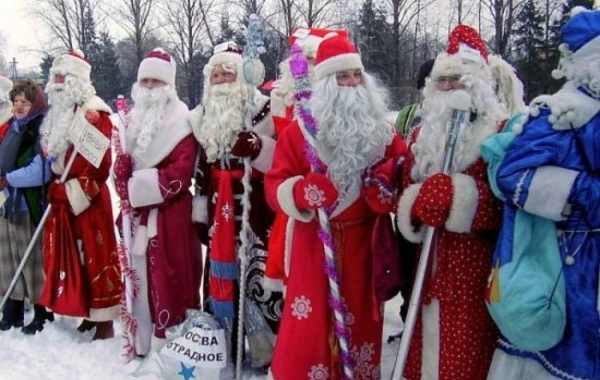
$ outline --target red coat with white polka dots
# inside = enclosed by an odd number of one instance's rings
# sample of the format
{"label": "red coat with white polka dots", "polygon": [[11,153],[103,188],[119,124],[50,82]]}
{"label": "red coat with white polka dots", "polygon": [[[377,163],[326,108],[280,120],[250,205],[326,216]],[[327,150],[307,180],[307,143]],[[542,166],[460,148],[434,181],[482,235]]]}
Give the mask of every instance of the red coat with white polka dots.
{"label": "red coat with white polka dots", "polygon": [[[479,156],[462,174],[470,176],[477,189],[471,202],[474,213],[469,231],[461,233],[448,231],[448,222],[437,230],[438,239],[434,243],[434,250],[431,255],[436,261],[434,275],[427,273],[424,285],[422,303],[428,305],[434,299],[439,300],[439,375],[438,380],[482,380],[486,378],[498,335],[498,331],[488,314],[484,301],[485,290],[490,269],[490,262],[501,220],[501,204],[493,195],[487,182],[487,165]],[[419,313],[411,345],[406,369],[404,375],[407,380],[421,380],[422,365],[430,367],[435,363],[421,363],[423,348],[423,334],[422,321]],[[405,171],[403,184],[405,189],[412,184],[410,170],[414,164],[414,157],[410,157]],[[412,137],[410,144],[414,143],[418,134],[417,129]],[[460,187],[454,186],[453,191],[462,191]],[[447,198],[447,194],[440,197]]]}

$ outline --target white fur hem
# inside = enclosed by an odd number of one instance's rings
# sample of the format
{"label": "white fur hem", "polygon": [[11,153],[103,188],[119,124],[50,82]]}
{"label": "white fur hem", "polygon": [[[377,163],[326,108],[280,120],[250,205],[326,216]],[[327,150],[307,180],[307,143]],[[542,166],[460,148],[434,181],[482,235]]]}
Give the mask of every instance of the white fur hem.
{"label": "white fur hem", "polygon": [[149,239],[147,226],[138,226],[135,232],[134,239],[133,237],[132,251],[131,251],[134,256],[145,256],[147,251],[148,243]]}
{"label": "white fur hem", "polygon": [[479,200],[479,192],[475,180],[470,176],[456,172],[452,177],[453,189],[454,187],[452,206],[450,210],[449,216],[445,224],[445,228],[449,231],[459,233],[465,233],[471,231],[472,223],[476,213]]}
{"label": "white fur hem", "polygon": [[270,291],[275,292],[282,292],[283,290],[284,285],[283,284],[283,280],[279,279],[276,279],[265,276],[262,281],[263,281],[263,288]]}
{"label": "white fur hem", "polygon": [[259,154],[255,159],[251,161],[251,166],[261,172],[265,173],[271,168],[276,144],[275,140],[269,137],[260,135],[260,138],[262,143],[262,147]]}
{"label": "white fur hem", "polygon": [[307,223],[314,219],[315,215],[315,211],[311,210],[306,210],[300,211],[296,206],[294,198],[294,185],[305,177],[302,176],[297,176],[286,179],[277,189],[277,199],[282,211],[288,215],[291,218]]}
{"label": "white fur hem", "polygon": [[286,225],[285,239],[284,246],[284,270],[285,276],[289,278],[291,261],[291,257],[293,236],[295,224],[295,220],[292,218],[288,218]]}
{"label": "white fur hem", "polygon": [[559,380],[559,378],[554,376],[550,373],[539,363],[535,360],[528,358],[510,355],[505,352],[501,349],[496,349],[489,369],[487,380],[519,380],[523,379],[538,380]]}
{"label": "white fur hem", "polygon": [[413,184],[404,190],[398,205],[397,218],[397,223],[398,229],[407,240],[413,243],[419,243],[423,241],[424,229],[419,227],[419,230],[415,230],[413,225],[411,222],[411,215],[412,209],[421,188],[421,184]]}
{"label": "white fur hem", "polygon": [[579,172],[572,170],[554,166],[543,166],[536,169],[530,184],[528,191],[528,195],[524,205],[524,210],[530,213],[555,221],[560,221],[566,219],[562,213],[567,203],[568,197],[575,180]]}
{"label": "white fur hem", "polygon": [[80,182],[77,178],[73,178],[65,183],[65,188],[68,200],[73,212],[73,214],[77,216],[87,209],[91,204],[90,200],[85,192],[81,186]]}
{"label": "white fur hem", "polygon": [[129,180],[128,185],[131,207],[141,207],[163,203],[164,199],[161,192],[157,169],[152,168],[150,169],[143,169],[134,171],[131,178]]}
{"label": "white fur hem", "polygon": [[151,338],[151,345],[150,352],[158,352],[165,346],[166,342],[167,342],[165,338],[159,338],[153,335]]}
{"label": "white fur hem", "polygon": [[115,305],[115,306],[99,309],[90,308],[90,314],[88,320],[95,322],[101,322],[110,321],[119,318],[120,310],[120,305]]}
{"label": "white fur hem", "polygon": [[208,214],[207,205],[208,201],[207,196],[200,196],[198,195],[193,197],[192,212],[192,221],[194,222],[208,224]]}
{"label": "white fur hem", "polygon": [[423,305],[422,310],[423,331],[422,334],[423,338],[422,345],[422,369],[421,380],[437,380],[439,377],[440,329],[440,309],[439,300],[433,299],[429,305]]}

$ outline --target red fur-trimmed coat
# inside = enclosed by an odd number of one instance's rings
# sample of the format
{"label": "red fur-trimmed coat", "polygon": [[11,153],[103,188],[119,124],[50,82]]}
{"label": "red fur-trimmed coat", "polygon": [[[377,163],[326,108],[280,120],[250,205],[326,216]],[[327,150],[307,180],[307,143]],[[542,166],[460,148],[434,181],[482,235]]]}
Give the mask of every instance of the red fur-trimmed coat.
{"label": "red fur-trimmed coat", "polygon": [[[431,255],[435,273],[431,276],[431,265],[424,282],[422,304],[426,306],[420,310],[416,324],[404,377],[409,380],[431,379],[448,380],[485,380],[499,333],[487,312],[484,299],[491,259],[501,221],[501,203],[494,196],[487,181],[487,164],[480,158],[479,145],[484,137],[478,138],[462,164],[463,170],[451,175],[453,192],[450,212],[442,227],[438,228]],[[413,182],[411,171],[416,159],[412,154],[407,162],[403,182],[404,191],[398,206],[398,227],[405,238],[414,243],[421,243],[423,235],[423,226],[415,226],[411,214],[422,184]],[[411,136],[409,148],[415,143],[419,133],[418,127]],[[439,334],[424,333],[423,323],[429,326],[425,331],[436,331],[435,324],[439,326]]]}

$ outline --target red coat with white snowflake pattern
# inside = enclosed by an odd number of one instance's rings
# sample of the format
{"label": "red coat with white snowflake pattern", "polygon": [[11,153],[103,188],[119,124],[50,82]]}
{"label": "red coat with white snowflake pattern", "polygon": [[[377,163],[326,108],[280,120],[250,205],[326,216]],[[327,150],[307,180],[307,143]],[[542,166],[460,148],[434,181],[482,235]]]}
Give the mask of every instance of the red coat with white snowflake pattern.
{"label": "red coat with white snowflake pattern", "polygon": [[[435,269],[432,277],[430,268],[424,282],[422,303],[429,311],[424,313],[422,308],[419,313],[410,349],[404,377],[408,380],[418,380],[423,378],[445,380],[485,380],[498,336],[498,331],[488,314],[484,301],[484,297],[491,257],[494,249],[502,214],[500,202],[493,195],[487,181],[487,166],[479,154],[479,140],[469,158],[462,165],[465,169],[451,175],[451,184],[433,183],[435,190],[431,197],[448,197],[447,191],[452,191],[451,200],[452,204],[449,214],[441,220],[431,254]],[[410,175],[416,159],[412,154],[407,163],[403,181],[404,191],[399,203],[398,216],[398,226],[404,237],[413,242],[421,242],[423,229],[417,228],[413,207],[421,189],[422,183],[414,184]],[[410,142],[410,147],[415,142],[419,132],[416,128]],[[435,317],[425,319],[424,315],[433,311]],[[426,333],[432,329],[440,332],[432,336]],[[431,305],[433,300],[437,301],[435,308]]]}
{"label": "red coat with white snowflake pattern", "polygon": [[[289,271],[284,309],[271,369],[273,378],[279,380],[338,379],[342,377],[339,350],[333,331],[333,315],[328,303],[329,289],[328,280],[324,270],[325,259],[323,245],[318,236],[319,224],[314,211],[297,209],[293,196],[293,185],[311,171],[309,164],[305,157],[305,140],[298,125],[295,121],[284,132],[277,143],[272,169],[265,176],[265,189],[267,200],[276,211],[286,213],[289,217],[286,239],[286,267]],[[336,259],[341,281],[341,293],[349,312],[346,318],[351,337],[350,347],[354,365],[354,379],[379,379],[383,321],[382,306],[374,296],[371,236],[376,215],[359,192],[346,194],[348,201],[334,211],[330,220],[331,231],[337,247]],[[406,153],[406,145],[396,136],[386,149],[385,158],[397,157]]]}

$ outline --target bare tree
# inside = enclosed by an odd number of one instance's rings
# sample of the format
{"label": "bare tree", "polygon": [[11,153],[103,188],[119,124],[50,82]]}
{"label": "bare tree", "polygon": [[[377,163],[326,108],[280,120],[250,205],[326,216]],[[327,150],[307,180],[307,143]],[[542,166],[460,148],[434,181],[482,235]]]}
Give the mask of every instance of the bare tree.
{"label": "bare tree", "polygon": [[347,1],[333,0],[306,0],[296,4],[298,12],[308,27],[319,27],[317,26],[329,27],[333,26],[331,22],[332,20],[332,13],[336,7],[344,6]]}
{"label": "bare tree", "polygon": [[49,27],[52,34],[53,41],[57,41],[60,48],[71,50],[75,48],[83,48],[87,46],[90,41],[85,40],[89,36],[86,32],[86,12],[92,12],[97,4],[97,0],[36,0],[32,5],[31,10],[33,14]]}
{"label": "bare tree", "polygon": [[171,49],[183,73],[187,90],[187,96],[189,105],[193,106],[196,104],[197,74],[194,62],[194,57],[196,53],[202,50],[202,45],[203,37],[208,37],[211,44],[214,44],[214,38],[210,30],[211,26],[206,23],[209,14],[216,4],[216,0],[172,0],[165,3],[164,12],[166,23],[166,29],[170,38]]}
{"label": "bare tree", "polygon": [[506,57],[508,53],[508,48],[510,40],[512,34],[512,30],[515,20],[523,8],[526,0],[480,0],[483,2],[483,6],[488,10],[491,16],[494,30],[494,42],[492,47],[496,54],[502,57]]}
{"label": "bare tree", "polygon": [[121,0],[121,7],[117,10],[118,17],[122,20],[119,24],[125,31],[129,39],[134,43],[135,49],[135,65],[139,65],[145,54],[145,43],[149,38],[152,31],[150,23],[151,12],[157,0]]}

